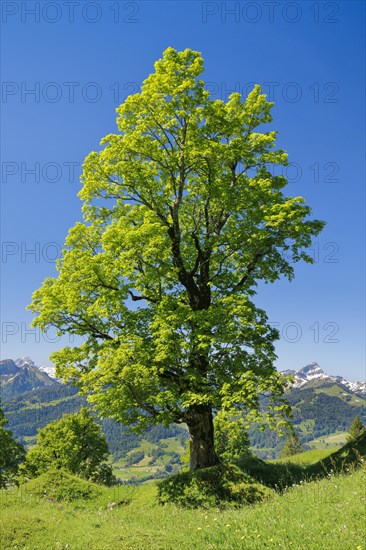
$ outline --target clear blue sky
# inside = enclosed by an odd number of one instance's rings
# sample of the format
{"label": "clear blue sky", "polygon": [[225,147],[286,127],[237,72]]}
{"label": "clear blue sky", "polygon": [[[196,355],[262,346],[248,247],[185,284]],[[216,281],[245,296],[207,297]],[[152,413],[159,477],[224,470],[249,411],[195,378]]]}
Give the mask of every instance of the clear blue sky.
{"label": "clear blue sky", "polygon": [[279,369],[298,368],[316,360],[325,371],[354,380],[365,377],[364,354],[365,317],[364,312],[364,216],[365,181],[364,96],[365,92],[364,47],[365,4],[361,2],[122,2],[105,0],[101,2],[2,2],[2,184],[2,262],[2,358],[30,355],[36,363],[50,364],[47,355],[63,343],[26,331],[32,315],[24,310],[33,292],[46,277],[55,273],[54,262],[69,228],[80,218],[81,203],[78,199],[80,164],[91,150],[97,150],[102,136],[115,131],[115,109],[129,93],[133,93],[152,70],[154,62],[169,45],[177,49],[191,48],[202,52],[206,68],[204,76],[215,98],[224,98],[234,89],[248,91],[253,83],[259,83],[275,103],[273,128],[279,131],[279,145],[287,149],[293,166],[288,170],[288,194],[302,194],[313,208],[314,216],[327,221],[327,226],[315,245],[316,264],[298,266],[294,283],[282,282],[260,288],[257,300],[280,330],[282,338],[277,347]]}

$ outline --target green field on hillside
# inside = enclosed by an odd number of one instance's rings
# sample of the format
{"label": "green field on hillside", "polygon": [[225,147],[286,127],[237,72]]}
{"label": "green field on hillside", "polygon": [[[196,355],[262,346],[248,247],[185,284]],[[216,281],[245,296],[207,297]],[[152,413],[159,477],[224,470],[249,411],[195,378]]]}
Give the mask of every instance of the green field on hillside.
{"label": "green field on hillside", "polygon": [[312,449],[298,454],[290,457],[282,458],[271,461],[275,463],[288,462],[299,464],[312,464],[323,459],[331,454],[336,448],[329,449]]}
{"label": "green field on hillside", "polygon": [[[366,519],[365,470],[359,470],[351,475],[341,476],[301,484],[290,489],[283,495],[277,495],[267,502],[230,511],[210,510],[183,510],[173,505],[159,506],[156,501],[156,483],[146,484],[138,487],[122,486],[103,490],[101,496],[95,501],[77,501],[71,504],[46,501],[23,490],[0,491],[2,512],[1,517],[2,548],[6,550],[14,548],[32,550],[64,550],[154,549],[159,550],[176,548],[201,550],[206,549],[259,549],[263,548],[309,550],[336,548],[347,550],[360,550],[365,548],[364,543]],[[111,503],[130,499],[131,503],[111,506]]]}
{"label": "green field on hillside", "polygon": [[320,437],[309,441],[307,444],[311,447],[320,450],[328,450],[330,451],[336,447],[344,445],[346,441],[347,437],[347,432],[335,432],[335,433],[325,436]]}
{"label": "green field on hillside", "polygon": [[[220,499],[215,500],[220,507],[186,508],[187,502],[180,500],[180,504],[159,504],[156,481],[139,485],[119,485],[108,488],[55,472],[50,476],[44,475],[20,487],[0,490],[1,518],[0,526],[2,549],[45,550],[93,550],[126,549],[155,550],[191,549],[244,550],[267,549],[327,550],[332,547],[347,550],[365,550],[366,506],[366,434],[364,434],[326,457],[322,451],[313,450],[292,457],[285,462],[266,462],[254,457],[247,457],[238,463],[241,469],[242,486],[253,482],[264,490],[262,503],[248,504],[254,500],[244,500],[242,505]],[[207,476],[195,478],[203,480],[219,471],[214,467],[200,472]],[[200,482],[199,490],[201,496],[207,490],[208,484]],[[170,486],[177,486],[178,478],[171,478]],[[233,468],[240,473],[239,467],[223,467],[223,472]],[[234,498],[238,484],[231,494]],[[71,494],[74,500],[66,502]]]}
{"label": "green field on hillside", "polygon": [[[157,443],[153,443],[143,439],[138,446],[131,451],[123,458],[113,462],[113,472],[116,477],[122,481],[133,481],[135,482],[154,477],[162,477],[168,473],[176,473],[182,466],[180,459],[185,452],[185,448],[177,438],[172,437],[163,439]],[[129,464],[129,457],[135,452],[141,452],[144,456],[137,462],[133,464]],[[153,454],[160,450],[161,456],[159,456]],[[170,453],[176,453],[173,457]]]}

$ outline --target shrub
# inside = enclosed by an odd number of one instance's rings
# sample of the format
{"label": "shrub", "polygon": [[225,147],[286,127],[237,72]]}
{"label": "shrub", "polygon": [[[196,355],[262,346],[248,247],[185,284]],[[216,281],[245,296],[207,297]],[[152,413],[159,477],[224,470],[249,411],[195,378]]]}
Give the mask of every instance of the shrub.
{"label": "shrub", "polygon": [[34,478],[51,469],[60,468],[88,480],[109,485],[113,483],[114,479],[111,466],[105,462],[109,457],[108,445],[99,425],[95,421],[88,409],[82,408],[79,413],[64,415],[61,419],[50,423],[38,432],[36,444],[28,453],[25,462],[19,469],[21,478]]}
{"label": "shrub", "polygon": [[158,484],[158,500],[161,504],[172,503],[191,508],[202,507],[206,508],[213,507],[229,508],[236,507],[261,501],[269,497],[273,494],[272,490],[258,483],[250,476],[240,471],[238,467],[226,464],[219,465],[191,472],[185,471],[179,473],[164,480]]}
{"label": "shrub", "polygon": [[6,485],[15,481],[15,477],[17,473],[19,464],[25,457],[25,448],[14,440],[11,431],[4,428],[8,421],[0,407],[0,488],[6,487]]}
{"label": "shrub", "polygon": [[100,495],[100,489],[96,484],[82,479],[69,473],[63,469],[51,469],[34,479],[25,484],[25,490],[29,493],[34,494],[49,500],[62,501],[72,501],[80,499],[93,499]]}
{"label": "shrub", "polygon": [[235,461],[244,456],[251,456],[250,445],[249,439],[245,427],[244,419],[241,415],[234,416],[220,410],[214,419],[215,448],[218,455],[223,461],[231,462]]}

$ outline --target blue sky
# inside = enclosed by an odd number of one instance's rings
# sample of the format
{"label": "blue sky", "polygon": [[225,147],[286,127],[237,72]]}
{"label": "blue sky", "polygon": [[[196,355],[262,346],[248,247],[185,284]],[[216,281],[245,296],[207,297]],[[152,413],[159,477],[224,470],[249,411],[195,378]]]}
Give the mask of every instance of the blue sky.
{"label": "blue sky", "polygon": [[55,273],[54,263],[68,230],[80,217],[81,202],[78,198],[80,165],[91,150],[98,150],[100,138],[116,129],[115,110],[129,93],[136,93],[140,84],[153,70],[153,63],[169,45],[177,49],[191,48],[202,52],[206,69],[203,76],[214,98],[225,99],[232,90],[247,92],[257,82],[275,103],[272,126],[279,132],[278,145],[288,150],[290,160],[288,194],[304,196],[312,207],[314,216],[327,221],[327,227],[317,239],[314,249],[315,265],[297,265],[295,281],[260,286],[257,301],[280,331],[282,337],[277,347],[279,369],[298,368],[316,360],[326,372],[342,375],[351,380],[363,379],[365,375],[364,337],[365,333],[364,286],[365,111],[364,37],[365,7],[364,2],[123,2],[105,0],[101,2],[2,2],[2,128],[1,165],[2,169],[1,344],[1,358],[30,355],[36,363],[49,364],[48,355],[63,344],[51,334],[41,335],[27,330],[32,315],[24,310],[33,292],[46,277]]}

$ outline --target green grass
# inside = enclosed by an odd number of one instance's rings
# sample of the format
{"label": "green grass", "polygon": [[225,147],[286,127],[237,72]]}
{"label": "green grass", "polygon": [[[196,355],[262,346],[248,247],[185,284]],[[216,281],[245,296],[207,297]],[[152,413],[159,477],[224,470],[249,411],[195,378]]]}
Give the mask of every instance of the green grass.
{"label": "green grass", "polygon": [[[226,510],[215,508],[192,510],[171,504],[159,506],[157,500],[157,487],[155,482],[138,486],[120,486],[113,488],[100,488],[100,492],[87,500],[59,501],[42,497],[43,489],[37,490],[37,480],[18,489],[0,491],[1,514],[0,518],[1,550],[19,549],[28,550],[78,550],[141,549],[172,550],[176,548],[188,549],[247,550],[266,549],[327,550],[332,547],[347,550],[365,550],[366,505],[365,482],[366,433],[354,441],[316,462],[298,464],[299,455],[284,463],[268,463],[255,458],[247,459],[240,464],[243,471],[255,480],[273,488],[280,487],[282,491],[268,491],[268,499],[261,503]],[[68,487],[74,493],[85,488],[71,479]]]}
{"label": "green grass", "polygon": [[[337,476],[296,486],[282,495],[276,495],[270,501],[233,511],[221,511],[214,509],[203,511],[181,509],[173,505],[158,506],[156,502],[156,485],[152,484],[136,487],[123,486],[115,489],[103,489],[102,495],[94,501],[59,504],[42,500],[23,491],[4,491],[0,493],[2,510],[1,517],[2,549],[51,550],[76,550],[141,549],[172,550],[176,548],[204,550],[208,549],[227,550],[242,549],[251,550],[267,548],[275,549],[320,550],[331,548],[341,548],[345,550],[365,549],[364,542],[366,520],[365,481],[365,470],[359,470],[348,476]],[[131,504],[108,508],[108,503],[129,499]]]}
{"label": "green grass", "polygon": [[[161,439],[159,443],[165,445],[163,449],[165,454],[157,458],[154,464],[149,464],[153,457],[152,456],[152,451],[159,448],[158,444],[149,442],[145,439],[141,440],[140,444],[132,450],[123,458],[113,463],[113,472],[121,481],[137,480],[141,480],[147,477],[155,474],[164,469],[166,465],[170,463],[171,457],[165,453],[172,452],[172,451],[177,453],[181,456],[185,453],[185,448],[177,438],[172,437],[170,438]],[[136,451],[143,451],[145,455],[143,459],[137,463],[132,465],[127,465],[126,461],[129,455]],[[178,469],[177,465],[175,468]]]}
{"label": "green grass", "polygon": [[328,449],[314,449],[306,451],[293,456],[284,458],[276,459],[270,462],[277,463],[289,462],[297,464],[312,464],[323,459],[327,456],[331,454],[336,448],[330,448]]}
{"label": "green grass", "polygon": [[345,444],[348,433],[343,431],[341,432],[336,432],[327,436],[322,436],[318,438],[311,440],[307,442],[308,445],[317,449],[325,449],[325,447],[329,448],[329,446],[333,447],[333,451],[335,446],[340,446]]}

